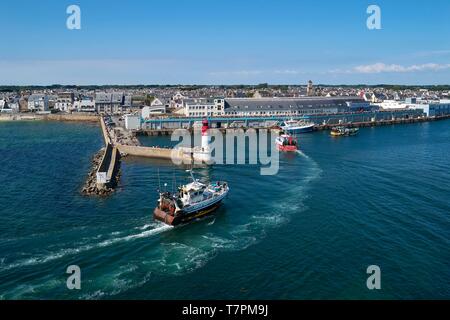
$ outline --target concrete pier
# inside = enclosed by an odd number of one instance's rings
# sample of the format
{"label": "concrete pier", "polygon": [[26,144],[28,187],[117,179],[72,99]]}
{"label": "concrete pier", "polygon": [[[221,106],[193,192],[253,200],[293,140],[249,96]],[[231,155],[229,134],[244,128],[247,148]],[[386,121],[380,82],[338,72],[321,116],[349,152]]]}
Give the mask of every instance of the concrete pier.
{"label": "concrete pier", "polygon": [[[450,115],[446,115],[434,117],[425,117],[422,113],[411,109],[408,113],[404,112],[385,112],[371,113],[309,116],[307,119],[315,123],[314,130],[329,130],[338,125],[343,125],[351,127],[367,127],[389,125],[418,123],[430,121],[434,121],[444,119],[449,119]],[[238,128],[247,129],[251,128],[257,130],[274,128],[273,123],[273,118],[263,118],[249,117],[244,120],[235,118],[210,118],[209,122],[221,122],[221,127],[213,129],[226,133],[229,130]],[[147,123],[152,124],[157,122],[159,126],[150,125],[144,126],[144,128],[136,132],[137,135],[158,136],[166,136],[170,135],[176,130],[182,128],[193,132],[193,128],[184,126],[180,123],[172,121],[172,119],[164,119],[160,120],[147,120]],[[234,121],[240,122],[241,126],[229,126]],[[290,119],[285,117],[276,119],[280,121]],[[189,122],[193,123],[192,118]]]}

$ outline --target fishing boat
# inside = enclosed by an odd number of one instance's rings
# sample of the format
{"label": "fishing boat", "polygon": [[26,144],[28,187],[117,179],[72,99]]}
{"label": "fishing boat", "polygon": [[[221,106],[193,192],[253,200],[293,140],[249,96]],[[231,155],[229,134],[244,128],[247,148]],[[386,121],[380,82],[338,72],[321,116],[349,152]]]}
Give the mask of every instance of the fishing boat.
{"label": "fishing boat", "polygon": [[359,129],[357,128],[350,128],[343,126],[336,126],[338,127],[333,127],[330,133],[333,136],[351,136],[356,135],[359,131]]}
{"label": "fishing boat", "polygon": [[288,134],[283,134],[278,137],[275,140],[276,145],[279,151],[289,152],[293,152],[297,151],[298,147],[298,144],[296,139],[292,136]]}
{"label": "fishing boat", "polygon": [[292,119],[291,120],[285,121],[283,123],[280,127],[284,132],[289,133],[296,134],[301,133],[312,132],[314,128],[314,123],[304,120],[297,121]]}
{"label": "fishing boat", "polygon": [[180,186],[176,193],[164,192],[159,192],[159,197],[158,204],[154,211],[153,217],[155,219],[174,226],[192,221],[192,220],[204,217],[213,213],[221,205],[222,201],[227,195],[229,191],[228,183],[219,181],[214,183],[204,184],[194,177],[192,170],[187,170],[192,178],[192,182],[188,184]]}

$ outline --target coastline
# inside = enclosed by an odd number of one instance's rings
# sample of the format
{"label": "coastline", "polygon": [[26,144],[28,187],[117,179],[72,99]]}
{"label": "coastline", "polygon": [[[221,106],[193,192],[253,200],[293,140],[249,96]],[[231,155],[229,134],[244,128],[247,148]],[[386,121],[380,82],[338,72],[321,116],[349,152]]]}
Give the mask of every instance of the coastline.
{"label": "coastline", "polygon": [[7,121],[63,121],[84,122],[99,122],[99,116],[90,114],[48,114],[44,115],[36,114],[18,113],[20,114],[0,114],[0,122]]}

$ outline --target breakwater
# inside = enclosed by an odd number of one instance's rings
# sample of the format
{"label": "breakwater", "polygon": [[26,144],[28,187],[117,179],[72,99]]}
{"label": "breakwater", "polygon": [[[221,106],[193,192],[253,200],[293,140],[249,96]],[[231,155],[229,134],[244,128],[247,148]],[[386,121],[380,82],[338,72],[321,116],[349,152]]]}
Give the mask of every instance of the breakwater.
{"label": "breakwater", "polygon": [[106,196],[112,193],[117,185],[120,178],[121,171],[120,168],[120,153],[117,148],[109,144],[94,155],[92,162],[92,168],[89,173],[86,181],[81,191],[85,195],[91,195]]}
{"label": "breakwater", "polygon": [[117,185],[120,178],[120,171],[121,155],[117,147],[113,143],[103,117],[100,117],[100,125],[105,145],[94,157],[92,161],[92,167],[84,186],[82,189],[82,193],[86,195],[96,195],[105,196],[112,193]]}
{"label": "breakwater", "polygon": [[191,157],[189,153],[185,153],[180,149],[176,149],[153,147],[136,146],[122,145],[118,145],[117,147],[123,155],[124,154],[134,156],[150,158],[166,159],[169,160],[173,159],[186,160],[191,161]]}

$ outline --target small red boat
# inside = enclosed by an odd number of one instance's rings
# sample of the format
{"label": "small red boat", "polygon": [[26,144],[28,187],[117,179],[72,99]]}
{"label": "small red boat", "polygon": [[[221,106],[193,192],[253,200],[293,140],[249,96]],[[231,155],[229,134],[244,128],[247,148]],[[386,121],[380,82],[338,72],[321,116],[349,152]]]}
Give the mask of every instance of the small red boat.
{"label": "small red boat", "polygon": [[298,150],[298,144],[296,139],[290,135],[286,134],[283,134],[276,138],[275,142],[277,147],[279,151],[290,152],[294,152]]}

